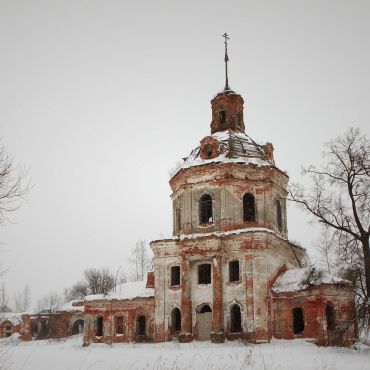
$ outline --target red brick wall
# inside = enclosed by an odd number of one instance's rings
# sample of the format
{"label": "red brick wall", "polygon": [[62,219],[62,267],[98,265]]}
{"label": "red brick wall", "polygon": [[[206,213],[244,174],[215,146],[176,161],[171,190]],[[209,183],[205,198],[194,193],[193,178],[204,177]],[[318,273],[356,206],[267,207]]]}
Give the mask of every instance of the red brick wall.
{"label": "red brick wall", "polygon": [[[133,341],[140,342],[149,342],[154,341],[154,298],[137,298],[130,300],[105,300],[86,302],[84,314],[85,321],[84,334],[84,346],[92,342],[97,343],[102,343],[129,342]],[[143,336],[138,335],[137,326],[137,320],[139,316],[145,316],[146,325],[145,330],[146,334]],[[116,316],[123,316],[124,328],[124,335],[116,335],[115,320]],[[103,317],[103,336],[99,337],[96,336],[96,317]]]}

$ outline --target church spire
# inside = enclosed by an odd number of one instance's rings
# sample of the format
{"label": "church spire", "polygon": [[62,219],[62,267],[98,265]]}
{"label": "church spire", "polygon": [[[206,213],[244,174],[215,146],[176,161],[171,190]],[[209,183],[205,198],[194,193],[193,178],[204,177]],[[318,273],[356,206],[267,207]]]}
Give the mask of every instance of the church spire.
{"label": "church spire", "polygon": [[224,38],[225,50],[225,55],[224,59],[225,63],[225,86],[224,90],[230,90],[229,84],[228,81],[228,63],[229,59],[227,49],[228,44],[227,42],[229,39],[229,37],[227,33],[226,32],[221,36]]}

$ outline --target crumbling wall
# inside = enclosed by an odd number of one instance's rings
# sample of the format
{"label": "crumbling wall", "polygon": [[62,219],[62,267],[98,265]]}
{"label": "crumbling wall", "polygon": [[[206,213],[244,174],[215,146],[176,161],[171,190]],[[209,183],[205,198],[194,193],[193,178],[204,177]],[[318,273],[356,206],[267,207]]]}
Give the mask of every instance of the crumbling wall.
{"label": "crumbling wall", "polygon": [[[352,345],[356,339],[356,329],[354,295],[352,289],[349,285],[331,284],[323,284],[318,286],[312,286],[304,290],[291,292],[273,293],[273,316],[274,320],[273,333],[274,337],[280,339],[291,339],[300,338],[312,341],[319,345]],[[294,335],[294,325],[293,310],[296,308],[301,308],[303,312],[304,322],[304,328],[302,332]],[[335,324],[334,330],[329,330],[327,323],[326,308],[329,303],[334,308],[335,316],[334,320]]]}
{"label": "crumbling wall", "polygon": [[[84,345],[91,343],[104,343],[108,344],[122,342],[149,342],[154,341],[154,298],[137,298],[130,300],[106,300],[90,301],[85,303],[84,320],[85,318],[84,335]],[[145,316],[145,334],[141,335],[139,332],[138,323],[139,316]],[[117,333],[117,317],[123,317],[123,333]],[[97,318],[102,317],[103,326],[101,335],[97,335]]]}

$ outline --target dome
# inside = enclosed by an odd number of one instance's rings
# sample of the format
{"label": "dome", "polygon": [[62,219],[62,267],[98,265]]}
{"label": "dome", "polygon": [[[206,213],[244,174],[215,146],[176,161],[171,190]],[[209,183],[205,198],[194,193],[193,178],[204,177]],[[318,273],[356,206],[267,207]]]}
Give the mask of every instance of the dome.
{"label": "dome", "polygon": [[215,132],[211,135],[206,137],[201,141],[199,146],[192,151],[188,157],[184,158],[184,162],[181,168],[185,168],[202,165],[210,163],[240,163],[253,164],[259,166],[274,166],[274,162],[272,154],[273,149],[272,144],[267,143],[266,145],[261,146],[256,143],[244,132],[239,132],[228,129],[229,130]]}

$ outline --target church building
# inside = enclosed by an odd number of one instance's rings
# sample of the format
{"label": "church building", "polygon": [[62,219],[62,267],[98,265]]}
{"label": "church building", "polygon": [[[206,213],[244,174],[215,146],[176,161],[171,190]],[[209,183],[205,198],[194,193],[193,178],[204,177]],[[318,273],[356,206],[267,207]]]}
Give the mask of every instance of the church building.
{"label": "church building", "polygon": [[128,295],[123,285],[123,297],[116,293],[106,296],[88,298],[85,302],[85,328],[84,343],[94,342],[151,341],[159,342],[173,340],[184,342],[195,340],[207,340],[218,343],[239,338],[256,343],[269,341],[273,338],[293,339],[300,338],[322,345],[336,344],[347,345],[353,343],[356,337],[354,294],[350,283],[311,266],[304,266],[306,254],[305,249],[289,241],[287,225],[287,194],[288,175],[275,164],[272,143],[258,145],[247,133],[243,114],[244,98],[229,87],[227,72],[228,63],[227,42],[225,37],[226,87],[211,100],[211,117],[210,134],[200,140],[199,145],[185,158],[181,167],[170,180],[173,209],[173,238],[152,241],[150,245],[154,254],[153,271],[147,284],[140,287],[140,293]]}

